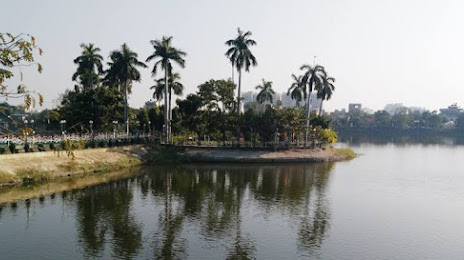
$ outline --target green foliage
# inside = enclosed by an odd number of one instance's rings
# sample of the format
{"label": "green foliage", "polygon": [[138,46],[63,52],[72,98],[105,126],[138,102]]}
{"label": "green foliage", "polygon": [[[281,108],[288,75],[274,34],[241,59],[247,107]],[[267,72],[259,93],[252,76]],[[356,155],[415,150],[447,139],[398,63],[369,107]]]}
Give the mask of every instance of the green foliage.
{"label": "green foliage", "polygon": [[320,127],[326,129],[330,127],[331,125],[331,119],[327,117],[319,115],[317,116],[315,116],[310,119],[310,124],[314,127]]}
{"label": "green foliage", "polygon": [[261,103],[262,104],[266,102],[273,103],[273,96],[275,93],[275,92],[272,88],[272,82],[270,81],[265,81],[263,78],[262,80],[262,84],[257,86],[256,87],[257,90],[261,90],[260,91],[257,96],[257,102]]}
{"label": "green foliage", "polygon": [[76,82],[79,78],[79,82],[85,91],[87,89],[92,89],[99,84],[100,80],[99,74],[103,74],[103,64],[102,66],[103,57],[97,52],[101,52],[100,48],[96,47],[91,43],[87,44],[81,44],[82,51],[81,55],[74,60],[74,63],[79,66],[76,71],[72,76],[72,80]]}
{"label": "green foliage", "polygon": [[[336,128],[372,128],[380,130],[391,129],[401,130],[412,129],[418,129],[441,130],[443,123],[448,121],[442,114],[432,113],[428,111],[420,112],[413,112],[401,111],[391,116],[387,111],[378,111],[373,114],[369,114],[362,111],[355,111],[346,118],[342,119],[338,118],[334,118],[334,124]],[[456,123],[459,124],[459,117]]]}
{"label": "green foliage", "polygon": [[36,44],[35,38],[28,34],[24,34],[14,35],[10,33],[0,33],[0,65],[3,67],[0,67],[0,86],[2,86],[2,91],[5,91],[3,84],[5,80],[15,76],[11,70],[12,67],[22,64],[23,62],[27,64],[35,64],[39,73],[42,72],[42,67],[40,63],[35,63],[35,52],[38,51],[38,54],[41,55],[42,51]]}
{"label": "green foliage", "polygon": [[23,83],[23,75],[21,72],[21,84],[17,87],[17,91],[8,91],[7,87],[4,83],[6,80],[12,78],[14,75],[12,68],[22,65],[27,66],[36,65],[39,73],[42,73],[42,65],[35,62],[35,55],[42,55],[42,49],[37,46],[34,37],[28,34],[24,34],[14,35],[10,33],[0,33],[0,96],[17,98],[22,97],[24,100],[24,107],[29,111],[36,106],[37,99],[40,106],[43,104],[43,96],[40,94],[32,95],[32,94]]}
{"label": "green foliage", "polygon": [[456,128],[457,128],[461,130],[464,129],[464,113],[460,113],[462,114],[459,114],[458,119],[457,117]]}
{"label": "green foliage", "polygon": [[[112,121],[116,121],[123,122],[123,114],[124,96],[116,89],[99,86],[97,87],[86,91],[74,90],[69,90],[62,96],[61,105],[59,108],[59,114],[62,119],[66,119],[67,123],[66,124],[69,131],[74,132],[79,132],[83,129],[89,130],[89,121],[93,120],[93,131],[112,131]],[[52,121],[57,126],[58,118],[54,117]],[[49,115],[53,117],[54,115]]]}
{"label": "green foliage", "polygon": [[320,127],[316,127],[316,132],[317,140],[321,141],[324,144],[331,144],[336,143],[338,139],[338,135],[337,134],[334,130],[330,129],[325,129]]}
{"label": "green foliage", "polygon": [[14,143],[10,143],[9,146],[10,151],[13,155],[16,151],[16,145]]}
{"label": "green foliage", "polygon": [[348,160],[353,159],[357,157],[357,154],[350,148],[339,148],[335,150],[335,154],[341,159]]}
{"label": "green foliage", "polygon": [[179,163],[184,161],[184,159],[179,148],[166,146],[156,146],[151,148],[148,154],[147,158],[147,162],[158,165],[161,164],[170,164]]}

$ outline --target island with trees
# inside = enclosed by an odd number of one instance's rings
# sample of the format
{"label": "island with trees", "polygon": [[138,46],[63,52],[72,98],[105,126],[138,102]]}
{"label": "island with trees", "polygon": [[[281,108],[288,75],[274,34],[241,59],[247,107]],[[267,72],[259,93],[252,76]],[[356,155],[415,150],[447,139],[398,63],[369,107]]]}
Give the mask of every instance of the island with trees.
{"label": "island with trees", "polygon": [[[310,65],[305,64],[300,67],[300,76],[291,75],[294,81],[288,88],[288,93],[298,106],[291,108],[282,107],[274,97],[273,82],[268,78],[256,83],[255,89],[259,91],[254,106],[244,109],[242,93],[242,72],[249,72],[250,68],[259,64],[251,49],[258,43],[251,38],[253,33],[238,29],[236,37],[226,41],[226,57],[238,74],[237,86],[234,78],[216,79],[207,79],[197,87],[197,91],[181,98],[186,83],[182,81],[182,70],[187,64],[187,53],[174,46],[174,37],[168,36],[150,41],[154,52],[143,59],[125,43],[110,53],[107,62],[99,47],[91,43],[81,45],[82,51],[74,60],[76,71],[70,78],[76,83],[73,88],[65,91],[61,96],[59,106],[33,113],[31,95],[26,91],[15,93],[25,95],[25,105],[11,106],[6,103],[0,104],[0,118],[4,123],[1,131],[3,136],[0,153],[10,153],[42,151],[61,149],[73,155],[73,150],[84,148],[106,148],[120,145],[141,144],[152,147],[152,162],[172,154],[172,149],[189,160],[211,158],[214,162],[229,159],[233,161],[281,161],[308,161],[350,159],[354,153],[338,151],[330,146],[337,141],[338,135],[331,127],[331,120],[321,114],[322,110],[312,111],[309,98],[313,92],[322,100],[329,100],[334,92],[335,79],[329,76],[324,67],[316,64]],[[152,102],[142,108],[130,108],[128,102],[134,82],[141,80],[141,70],[150,67],[154,82],[148,87],[153,91]],[[2,34],[2,53],[30,53],[36,47],[34,38],[21,49],[7,49],[13,41],[22,41],[9,34]],[[2,55],[9,60],[2,60],[2,83],[13,75],[4,68],[13,67],[15,62],[22,60],[33,63],[33,56],[18,57],[11,55]],[[196,149],[215,149],[212,157]],[[2,96],[11,94],[3,88]]]}

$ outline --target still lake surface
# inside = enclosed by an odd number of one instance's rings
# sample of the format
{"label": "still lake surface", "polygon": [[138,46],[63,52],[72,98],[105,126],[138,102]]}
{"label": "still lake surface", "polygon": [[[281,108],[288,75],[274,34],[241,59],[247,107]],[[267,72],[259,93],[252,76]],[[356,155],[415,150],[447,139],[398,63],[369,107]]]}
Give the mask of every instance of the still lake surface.
{"label": "still lake surface", "polygon": [[0,206],[0,259],[222,259],[226,258],[245,259],[435,259],[463,259],[464,252],[464,146],[444,145],[361,144],[352,146],[360,155],[357,159],[345,162],[313,164],[235,164],[184,165],[175,167],[151,167],[134,170],[130,177],[81,189],[49,195],[44,198]]}

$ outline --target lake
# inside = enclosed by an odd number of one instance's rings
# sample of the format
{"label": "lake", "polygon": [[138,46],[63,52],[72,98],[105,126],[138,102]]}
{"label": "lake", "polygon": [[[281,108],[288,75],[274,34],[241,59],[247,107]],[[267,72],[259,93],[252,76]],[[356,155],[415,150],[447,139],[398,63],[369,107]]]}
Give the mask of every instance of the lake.
{"label": "lake", "polygon": [[[332,163],[306,164],[197,164],[166,167],[148,167],[133,169],[123,177],[109,182],[52,194],[26,202],[10,203],[0,206],[0,259],[226,259],[305,259],[463,259],[464,250],[464,147],[452,145],[390,144],[362,144],[352,146],[360,156],[352,161]],[[33,186],[9,188],[8,193],[41,188]]]}

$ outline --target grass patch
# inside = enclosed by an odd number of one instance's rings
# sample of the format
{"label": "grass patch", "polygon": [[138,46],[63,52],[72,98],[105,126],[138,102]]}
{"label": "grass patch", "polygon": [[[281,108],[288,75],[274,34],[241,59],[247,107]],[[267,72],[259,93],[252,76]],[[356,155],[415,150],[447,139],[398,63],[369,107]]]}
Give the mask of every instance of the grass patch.
{"label": "grass patch", "polygon": [[26,184],[39,182],[40,183],[48,181],[54,179],[52,174],[48,172],[44,171],[40,171],[33,169],[19,169],[16,173],[17,177],[22,180],[22,183]]}
{"label": "grass patch", "polygon": [[357,156],[357,154],[350,148],[338,148],[340,149],[335,149],[335,155],[342,159],[346,160],[350,160],[356,158]]}
{"label": "grass patch", "polygon": [[0,172],[0,187],[2,183],[3,184],[9,184],[15,183],[20,181],[20,179],[16,176],[15,175],[2,172]]}
{"label": "grass patch", "polygon": [[170,146],[154,146],[152,147],[151,147],[145,159],[145,161],[149,163],[150,164],[172,164],[184,162],[185,160],[184,156],[180,153],[182,153],[182,149],[178,147]]}

